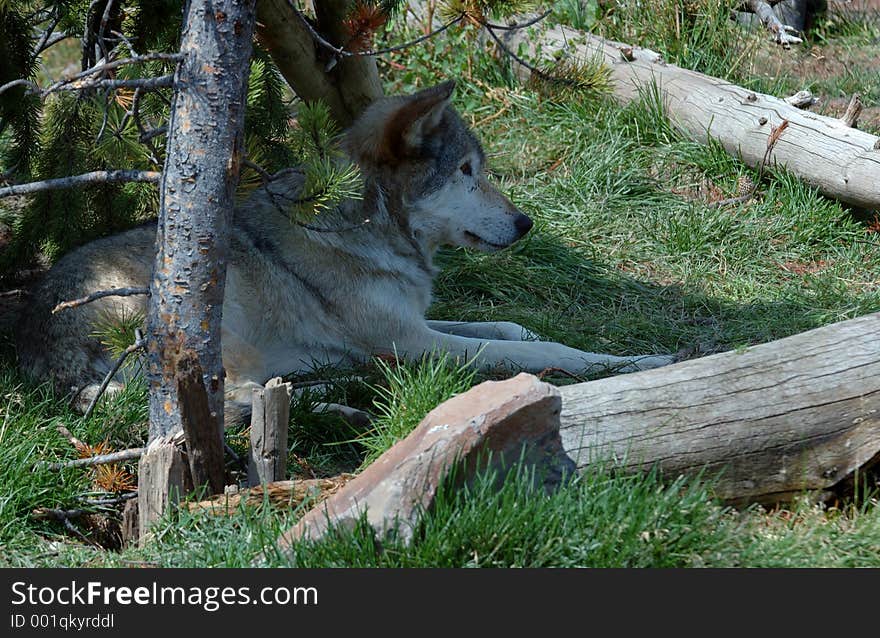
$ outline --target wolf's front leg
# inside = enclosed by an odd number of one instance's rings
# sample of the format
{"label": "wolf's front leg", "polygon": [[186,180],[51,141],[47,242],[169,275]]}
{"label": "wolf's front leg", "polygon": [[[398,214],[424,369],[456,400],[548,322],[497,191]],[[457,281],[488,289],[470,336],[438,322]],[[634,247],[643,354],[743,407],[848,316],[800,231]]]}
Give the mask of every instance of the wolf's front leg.
{"label": "wolf's front leg", "polygon": [[465,360],[475,359],[477,365],[484,370],[502,366],[538,373],[549,368],[561,368],[574,373],[594,373],[604,371],[631,372],[659,367],[673,363],[675,359],[672,355],[650,355],[625,357],[581,351],[555,342],[495,340],[466,337],[432,330],[426,326],[425,330],[408,338],[404,343],[396,342],[397,350],[406,358],[417,359],[427,352],[447,352],[453,357]]}
{"label": "wolf's front leg", "polygon": [[517,323],[504,321],[492,322],[468,322],[428,320],[427,324],[430,329],[447,334],[479,339],[490,340],[525,341],[538,341],[541,337]]}
{"label": "wolf's front leg", "polygon": [[[261,384],[253,381],[240,381],[227,383],[224,407],[224,421],[225,427],[244,424],[250,422],[252,412],[253,390],[265,387]],[[311,406],[311,411],[315,413],[334,413],[355,427],[362,429],[367,427],[371,420],[370,415],[364,411],[341,404],[333,403],[318,402]],[[300,396],[307,388],[299,388],[294,390],[293,396]],[[325,388],[318,386],[309,386],[309,391],[319,391]]]}

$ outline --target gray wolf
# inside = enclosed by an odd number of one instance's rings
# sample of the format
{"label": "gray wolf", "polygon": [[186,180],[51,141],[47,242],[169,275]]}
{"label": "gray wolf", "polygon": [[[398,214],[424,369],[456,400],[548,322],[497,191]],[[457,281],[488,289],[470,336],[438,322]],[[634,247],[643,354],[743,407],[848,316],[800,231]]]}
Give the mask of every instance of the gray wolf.
{"label": "gray wolf", "polygon": [[[545,341],[515,323],[498,322],[481,323],[425,320],[425,312],[431,302],[434,252],[444,244],[492,252],[509,246],[529,232],[533,223],[487,180],[482,146],[449,103],[455,82],[448,82],[410,95],[385,98],[370,106],[342,137],[342,149],[359,166],[364,182],[362,200],[347,200],[306,226],[292,222],[287,211],[303,187],[303,173],[293,168],[277,174],[234,210],[221,334],[228,404],[247,410],[253,389],[274,376],[311,371],[316,361],[348,366],[382,354],[417,360],[427,353],[444,352],[458,359],[472,358],[483,368],[509,367],[537,373],[552,366],[578,373],[606,369],[628,372],[665,365],[673,359],[664,355],[621,357],[592,353]],[[87,398],[107,373],[113,361],[93,333],[94,324],[109,314],[146,312],[146,297],[112,297],[52,315],[54,304],[105,289],[148,285],[155,252],[155,224],[149,224],[81,246],[59,260],[36,289],[19,325],[17,343],[21,367],[35,377],[52,379],[60,391]]]}

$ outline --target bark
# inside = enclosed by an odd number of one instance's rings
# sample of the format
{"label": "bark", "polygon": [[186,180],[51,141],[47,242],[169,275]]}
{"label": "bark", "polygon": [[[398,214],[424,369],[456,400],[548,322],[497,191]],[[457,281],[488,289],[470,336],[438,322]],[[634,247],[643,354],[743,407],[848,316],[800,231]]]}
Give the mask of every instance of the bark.
{"label": "bark", "polygon": [[162,175],[156,259],[152,281],[148,317],[148,377],[150,385],[150,440],[179,431],[182,426],[176,379],[180,360],[193,355],[201,368],[215,429],[222,429],[224,388],[220,336],[229,223],[242,155],[242,132],[254,23],[254,0],[190,0],[186,10],[181,46],[182,59],[175,76],[176,87],[169,128],[166,164]]}
{"label": "bark", "polygon": [[[788,126],[773,149],[770,161],[785,168],[826,195],[855,206],[872,209],[880,207],[880,190],[876,185],[880,167],[880,153],[875,148],[878,137],[849,127],[839,120],[800,110],[775,97],[753,92],[725,81],[663,62],[659,55],[649,50],[613,42],[563,26],[542,29],[540,34],[527,30],[498,33],[514,52],[520,47],[534,55],[537,50],[544,61],[554,62],[568,54],[577,60],[601,60],[610,67],[614,97],[624,103],[636,100],[656,86],[672,123],[685,134],[702,142],[714,138],[721,142],[726,150],[751,166],[759,166],[763,159],[772,128],[788,120]],[[513,62],[523,74],[530,71]]]}
{"label": "bark", "polygon": [[[318,44],[292,8],[289,0],[260,0],[257,8],[258,12],[257,36],[260,43],[269,52],[280,71],[297,95],[307,102],[322,100],[326,103],[333,117],[342,128],[347,127],[372,101],[384,95],[375,61],[372,57],[359,56],[334,59],[330,51]],[[346,44],[342,24],[347,4],[338,0],[315,3],[319,21],[316,29],[329,41],[338,47]]]}
{"label": "bark", "polygon": [[880,460],[880,339],[880,313],[827,326],[741,351],[728,352],[649,371],[562,387],[561,433],[564,447],[581,469],[600,459],[617,459],[626,470],[639,471],[656,466],[666,477],[701,474],[716,480],[717,496],[734,503],[783,501],[805,491],[823,492],[851,482],[856,472],[864,471]]}

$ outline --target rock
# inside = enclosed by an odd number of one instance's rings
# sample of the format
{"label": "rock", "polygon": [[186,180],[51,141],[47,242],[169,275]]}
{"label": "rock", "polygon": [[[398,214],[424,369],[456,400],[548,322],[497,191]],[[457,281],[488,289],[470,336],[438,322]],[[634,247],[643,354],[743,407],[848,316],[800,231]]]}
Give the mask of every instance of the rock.
{"label": "rock", "polygon": [[548,490],[558,484],[564,477],[574,473],[574,463],[564,452],[559,434],[560,394],[557,388],[523,372],[510,380],[483,383],[433,409],[408,437],[399,442],[335,494],[309,512],[278,540],[282,551],[301,538],[318,539],[328,530],[329,524],[352,528],[365,510],[368,521],[381,538],[393,534],[405,542],[411,541],[420,512],[431,509],[440,485],[454,468],[457,484],[466,483],[487,466],[497,469],[501,478],[516,460],[535,467],[536,476]]}

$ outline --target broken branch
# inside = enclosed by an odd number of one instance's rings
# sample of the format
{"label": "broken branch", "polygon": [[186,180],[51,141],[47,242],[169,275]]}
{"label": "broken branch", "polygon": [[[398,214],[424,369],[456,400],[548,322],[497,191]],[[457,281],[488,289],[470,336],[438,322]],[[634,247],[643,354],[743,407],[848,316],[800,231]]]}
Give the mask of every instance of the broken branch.
{"label": "broken branch", "polygon": [[129,355],[137,350],[145,348],[146,342],[140,329],[135,329],[136,339],[134,343],[127,347],[117,359],[110,371],[106,375],[101,385],[95,395],[92,399],[83,416],[84,421],[90,417],[100,398],[106,390],[113,378]]}
{"label": "broken branch", "polygon": [[158,182],[161,177],[161,173],[156,171],[128,170],[100,170],[79,175],[45,180],[9,186],[0,188],[0,198],[4,197],[29,194],[42,191],[71,188],[84,185],[129,182]]}
{"label": "broken branch", "polygon": [[98,465],[117,463],[132,460],[139,459],[143,454],[145,448],[139,447],[119,451],[111,453],[92,456],[75,460],[53,463],[43,463],[39,466],[46,469],[55,471],[63,469],[81,467],[90,467]]}
{"label": "broken branch", "polygon": [[129,287],[127,288],[120,288],[98,291],[77,299],[61,302],[54,307],[51,312],[55,314],[60,311],[65,309],[78,307],[109,296],[119,296],[150,295],[149,288],[143,287]]}
{"label": "broken branch", "polygon": [[849,103],[845,113],[841,118],[842,122],[851,128],[857,128],[858,121],[863,108],[863,104],[859,94],[854,94]]}

